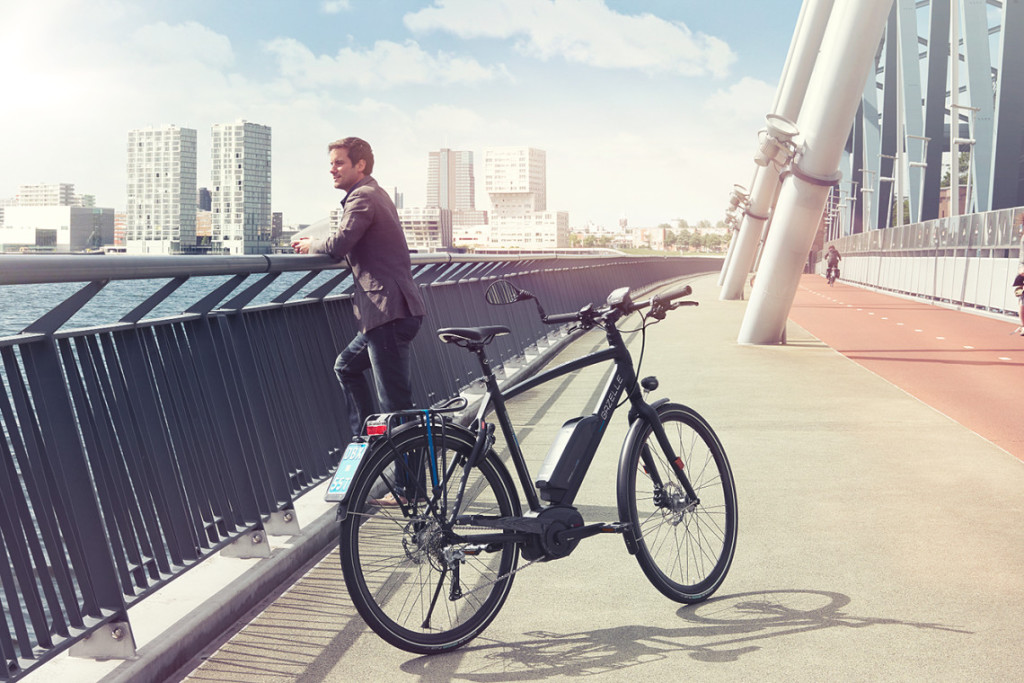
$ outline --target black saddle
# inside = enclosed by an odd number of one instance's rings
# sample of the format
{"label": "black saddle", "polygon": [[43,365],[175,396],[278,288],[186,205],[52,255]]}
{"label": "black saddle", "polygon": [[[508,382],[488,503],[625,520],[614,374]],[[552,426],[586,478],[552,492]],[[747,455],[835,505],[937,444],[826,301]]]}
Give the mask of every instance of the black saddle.
{"label": "black saddle", "polygon": [[488,344],[497,336],[510,334],[510,329],[504,326],[484,326],[480,327],[460,327],[442,328],[437,331],[437,335],[442,342],[455,344],[461,346],[480,346]]}

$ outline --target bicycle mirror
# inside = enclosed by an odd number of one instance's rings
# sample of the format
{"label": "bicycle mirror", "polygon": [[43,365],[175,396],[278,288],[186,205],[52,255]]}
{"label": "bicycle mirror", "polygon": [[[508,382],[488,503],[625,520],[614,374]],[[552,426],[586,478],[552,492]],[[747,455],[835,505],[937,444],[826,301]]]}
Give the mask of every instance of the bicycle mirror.
{"label": "bicycle mirror", "polygon": [[521,290],[511,283],[505,280],[498,280],[489,285],[485,293],[485,298],[488,303],[494,305],[505,305],[532,298],[534,297],[527,292]]}

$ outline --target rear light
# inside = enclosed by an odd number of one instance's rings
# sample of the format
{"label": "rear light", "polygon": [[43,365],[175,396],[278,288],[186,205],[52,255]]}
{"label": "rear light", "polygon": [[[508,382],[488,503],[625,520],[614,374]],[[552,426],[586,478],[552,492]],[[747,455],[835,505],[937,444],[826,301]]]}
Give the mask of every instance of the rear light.
{"label": "rear light", "polygon": [[386,423],[381,423],[377,424],[367,424],[367,436],[376,436],[385,434],[387,431],[387,427]]}

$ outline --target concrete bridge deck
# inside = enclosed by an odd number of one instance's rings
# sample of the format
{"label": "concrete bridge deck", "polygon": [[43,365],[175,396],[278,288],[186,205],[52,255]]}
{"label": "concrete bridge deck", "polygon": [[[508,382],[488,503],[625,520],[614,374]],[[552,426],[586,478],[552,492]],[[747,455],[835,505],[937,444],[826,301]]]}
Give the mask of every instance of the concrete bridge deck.
{"label": "concrete bridge deck", "polygon": [[[518,575],[504,610],[484,634],[457,653],[420,658],[387,646],[362,623],[347,597],[335,551],[311,566],[284,594],[274,596],[225,642],[218,642],[172,679],[195,681],[353,681],[380,680],[529,681],[591,677],[596,680],[693,678],[699,680],[1007,680],[1020,676],[1020,614],[1024,613],[1024,463],[1009,452],[824,343],[809,331],[845,305],[827,301],[810,278],[802,289],[806,329],[790,321],[786,346],[740,346],[734,342],[746,304],[718,301],[714,275],[693,283],[700,308],[682,309],[648,331],[643,374],[657,374],[663,387],[656,393],[693,406],[712,423],[730,455],[740,500],[740,534],[736,559],[722,589],[705,604],[687,607],[672,603],[650,586],[618,536],[588,539],[566,560],[532,566]],[[512,409],[527,451],[539,462],[561,421],[585,411],[601,388],[603,369],[594,369],[516,401]],[[615,473],[624,420],[604,442],[577,502],[589,522],[615,519]],[[999,326],[1000,368],[1018,379],[1014,395],[989,396],[991,409],[1019,416],[1024,384],[1024,338],[1006,335],[1013,324],[990,320]],[[204,607],[139,648],[139,661],[107,666],[108,680],[147,680],[146,657],[168,641],[197,628],[217,610],[208,599]],[[65,680],[97,680],[96,663],[71,663]],[[563,357],[579,356],[603,341],[593,332],[563,350]],[[976,404],[986,396],[970,389],[969,377],[947,391]],[[861,329],[867,316],[844,318]],[[639,334],[631,341],[636,355],[641,347]]]}

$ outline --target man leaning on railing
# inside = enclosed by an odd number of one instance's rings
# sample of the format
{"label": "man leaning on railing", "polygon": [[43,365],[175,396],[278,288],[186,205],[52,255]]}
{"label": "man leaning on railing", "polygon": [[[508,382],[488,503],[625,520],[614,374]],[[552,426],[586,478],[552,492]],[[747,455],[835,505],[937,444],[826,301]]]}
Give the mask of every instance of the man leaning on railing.
{"label": "man leaning on railing", "polygon": [[334,186],[347,193],[341,203],[344,209],[337,232],[322,238],[302,237],[292,244],[295,253],[327,253],[337,260],[346,259],[352,271],[355,284],[353,306],[361,330],[337,358],[335,370],[346,399],[352,435],[359,434],[366,416],[376,412],[365,372],[372,369],[382,413],[413,408],[410,374],[410,345],[418,331],[425,313],[425,305],[412,276],[409,252],[394,203],[372,176],[374,157],[369,144],[359,138],[349,137],[329,143],[328,149]]}

